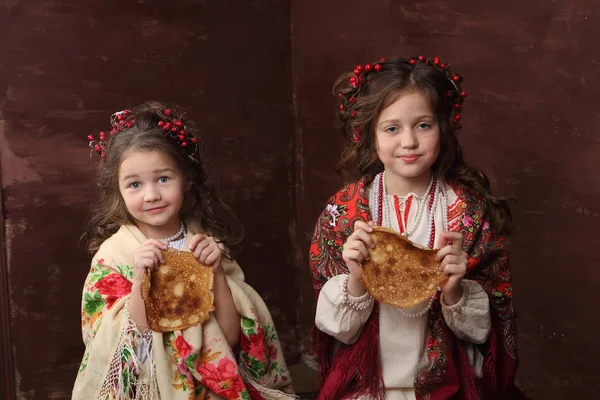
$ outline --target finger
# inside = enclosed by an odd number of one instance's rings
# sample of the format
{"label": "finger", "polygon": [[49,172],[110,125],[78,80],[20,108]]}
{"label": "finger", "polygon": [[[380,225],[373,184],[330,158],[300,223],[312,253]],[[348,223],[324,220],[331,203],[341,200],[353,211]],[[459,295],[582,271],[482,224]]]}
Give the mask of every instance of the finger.
{"label": "finger", "polygon": [[168,248],[168,244],[164,242],[162,242],[156,239],[149,239],[144,245],[143,247],[149,247],[147,248],[154,247],[162,250],[166,250]]}
{"label": "finger", "polygon": [[204,249],[200,254],[199,258],[198,259],[201,263],[205,264],[209,264],[206,260],[210,254],[216,250],[214,249],[217,249],[216,245],[210,245]]}
{"label": "finger", "polygon": [[137,260],[135,265],[136,269],[144,270],[146,269],[149,262],[147,259],[139,259],[141,260]]}
{"label": "finger", "polygon": [[371,227],[375,226],[374,220],[373,222],[372,220],[368,222],[368,225],[373,226]]}
{"label": "finger", "polygon": [[463,235],[459,232],[449,232],[445,231],[440,233],[440,243],[444,245],[448,244],[452,244],[451,245],[462,249],[463,239]]}
{"label": "finger", "polygon": [[194,250],[199,243],[206,239],[206,235],[199,233],[200,234],[196,234],[191,238],[188,246],[191,251],[195,251]]}
{"label": "finger", "polygon": [[220,250],[218,249],[216,249],[216,250],[209,254],[206,259],[205,263],[208,265],[213,265],[219,258],[221,254]]}
{"label": "finger", "polygon": [[160,264],[161,264],[165,262],[165,260],[164,255],[162,251],[158,249],[154,249],[155,253],[157,256],[157,268],[159,263]]}
{"label": "finger", "polygon": [[211,243],[210,241],[205,239],[206,240],[204,240],[197,244],[193,253],[194,253],[195,258],[200,259],[200,256],[203,251],[208,247],[212,244]]}
{"label": "finger", "polygon": [[369,261],[370,259],[370,252],[369,250],[363,242],[357,241],[347,248],[350,250],[358,251],[361,255],[363,260]]}
{"label": "finger", "polygon": [[137,263],[141,270],[152,269],[154,264],[153,260],[149,258],[143,258]]}
{"label": "finger", "polygon": [[143,263],[146,268],[154,268],[154,267],[159,265],[160,264],[159,260],[159,256],[153,251],[149,250],[140,254]]}
{"label": "finger", "polygon": [[164,256],[161,250],[153,245],[145,250],[145,254],[152,255],[153,260],[157,263],[160,264],[164,262]]}
{"label": "finger", "polygon": [[347,264],[352,263],[350,262],[356,263],[360,263],[364,261],[364,257],[362,253],[359,250],[355,249],[348,249],[344,251],[343,257]]}
{"label": "finger", "polygon": [[464,266],[455,264],[447,264],[444,268],[444,269],[443,273],[448,275],[455,276],[462,276],[465,274],[465,270]]}
{"label": "finger", "polygon": [[445,256],[440,265],[440,270],[443,271],[445,266],[449,264],[460,264],[460,257],[451,254],[446,256]]}
{"label": "finger", "polygon": [[151,250],[156,256],[157,257],[156,261],[159,263],[163,263],[164,261],[164,255],[162,250],[155,247],[152,247]]}
{"label": "finger", "polygon": [[355,222],[354,229],[355,232],[360,229],[366,232],[371,232],[373,231],[373,227],[367,223],[361,220],[359,220]]}
{"label": "finger", "polygon": [[349,237],[349,241],[354,242],[360,241],[364,243],[366,245],[371,248],[375,248],[375,244],[373,240],[369,234],[360,228],[359,230],[355,230],[353,234]]}
{"label": "finger", "polygon": [[449,255],[460,256],[464,253],[462,249],[452,245],[446,245],[446,246],[440,249],[436,254],[436,259],[437,261],[441,261],[446,257]]}
{"label": "finger", "polygon": [[145,249],[144,251],[140,252],[139,256],[141,260],[157,260],[158,256],[157,255],[153,250],[149,249]]}

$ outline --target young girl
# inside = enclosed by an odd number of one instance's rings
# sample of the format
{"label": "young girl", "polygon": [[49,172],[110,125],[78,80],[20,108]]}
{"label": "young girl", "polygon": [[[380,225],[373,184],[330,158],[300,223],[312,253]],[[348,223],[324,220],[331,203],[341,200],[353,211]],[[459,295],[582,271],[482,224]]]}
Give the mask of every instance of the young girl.
{"label": "young girl", "polygon": [[[291,382],[271,316],[259,295],[244,282],[244,273],[227,252],[234,239],[230,230],[219,216],[218,210],[226,210],[205,171],[205,160],[200,148],[199,138],[184,114],[157,103],[147,103],[133,110],[118,112],[111,117],[112,131],[88,136],[90,145],[100,156],[98,183],[99,196],[90,218],[87,233],[90,251],[95,253],[83,290],[82,329],[86,349],[73,390],[73,399],[250,399],[289,398],[284,392],[291,392]],[[198,261],[214,269],[214,311],[207,322],[183,330],[164,333],[154,332],[149,329],[140,289],[141,280],[147,270],[155,270],[164,259],[163,252],[168,248],[192,252]],[[238,349],[240,364],[235,362]]]}
{"label": "young girl", "polygon": [[[322,386],[319,399],[473,399],[518,398],[522,396],[514,384],[517,365],[515,314],[506,241],[510,216],[506,201],[492,196],[487,177],[465,163],[457,138],[465,94],[461,87],[462,78],[437,58],[429,59],[422,56],[408,59],[381,60],[375,63],[357,66],[353,72],[341,76],[333,89],[338,98],[343,132],[348,141],[338,169],[346,173],[358,172],[362,178],[345,186],[333,196],[317,223],[309,255],[317,301],[315,343],[320,361]],[[415,243],[437,249],[440,270],[449,276],[441,286],[441,293],[409,309],[400,309],[377,303],[367,291],[362,278],[361,263],[367,259],[374,244],[369,234],[373,225],[391,227]]]}

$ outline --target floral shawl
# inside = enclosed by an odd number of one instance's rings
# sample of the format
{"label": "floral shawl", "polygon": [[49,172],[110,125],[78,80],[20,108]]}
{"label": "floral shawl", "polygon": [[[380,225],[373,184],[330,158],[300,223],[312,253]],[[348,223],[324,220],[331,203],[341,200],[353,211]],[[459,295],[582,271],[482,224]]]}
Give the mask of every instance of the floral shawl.
{"label": "floral shawl", "polygon": [[[493,399],[500,398],[521,399],[522,395],[514,384],[518,361],[516,342],[516,320],[508,252],[505,239],[495,234],[488,222],[483,219],[486,207],[484,199],[472,190],[454,182],[452,188],[458,197],[449,216],[451,230],[461,232],[464,237],[463,248],[469,256],[466,279],[477,280],[489,295],[492,326],[490,338],[480,348],[484,358],[482,379],[477,378],[468,361],[462,342],[454,336],[443,318],[438,294],[429,313],[428,323],[429,335],[426,352],[431,367],[417,377],[414,385],[417,399]],[[385,395],[379,353],[379,321],[376,306],[358,340],[352,345],[341,344],[334,353],[335,342],[333,338],[315,328],[312,332],[316,355],[319,359],[322,385],[319,399],[359,398],[363,396],[381,400]],[[343,245],[352,231],[356,220],[371,221],[365,186],[367,182],[363,178],[358,182],[347,185],[329,199],[327,207],[317,222],[310,249],[309,258],[313,281],[313,287],[317,296],[326,281],[336,275],[349,272],[341,256]]]}
{"label": "floral shawl", "polygon": [[[129,299],[134,275],[133,250],[147,240],[135,226],[126,225],[104,242],[92,260],[91,269],[84,284],[81,313],[83,338],[86,348],[73,391],[73,400],[138,399],[198,400],[203,399],[283,399],[295,397],[287,394],[292,392],[291,380],[272,319],[266,306],[258,294],[244,282],[244,274],[235,261],[223,260],[223,268],[240,318],[241,332],[239,364],[213,314],[205,323],[179,331],[163,333],[148,331],[148,340],[144,341],[129,317]],[[144,349],[144,343],[149,343],[149,347]]]}

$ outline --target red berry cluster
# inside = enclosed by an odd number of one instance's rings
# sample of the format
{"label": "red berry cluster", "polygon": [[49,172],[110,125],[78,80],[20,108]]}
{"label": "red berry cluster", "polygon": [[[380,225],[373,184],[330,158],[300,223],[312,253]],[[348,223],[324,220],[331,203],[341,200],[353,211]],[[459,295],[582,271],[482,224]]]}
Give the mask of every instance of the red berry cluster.
{"label": "red berry cluster", "polygon": [[[387,61],[387,58],[383,57],[379,61],[379,63],[361,65],[357,65],[353,70],[353,74],[349,79],[350,83],[354,89],[348,100],[349,103],[354,103],[356,100],[356,96],[364,84],[368,84],[367,74],[373,71],[381,71],[383,67],[381,63]],[[359,142],[361,137],[361,131],[362,125],[354,128],[353,135],[353,139],[355,142]],[[339,105],[340,112],[346,112],[346,107],[344,104],[346,98],[343,93],[339,93],[339,96],[343,103]],[[353,109],[350,113],[350,118],[356,118],[358,112]]]}
{"label": "red berry cluster", "polygon": [[[114,113],[110,118],[112,128],[109,132],[110,137],[126,128],[131,128],[135,123],[135,117],[128,109]],[[99,155],[102,160],[106,160],[106,145],[107,139],[105,130],[98,134],[98,140],[96,140],[95,136],[91,134],[87,136],[89,142],[89,146]]]}
{"label": "red berry cluster", "polygon": [[460,113],[462,112],[462,103],[467,96],[466,92],[462,90],[461,85],[464,79],[459,75],[450,73],[447,69],[449,64],[442,63],[439,57],[436,57],[432,59],[428,59],[424,56],[421,55],[417,57],[412,57],[409,61],[410,65],[415,65],[419,62],[436,66],[446,73],[449,81],[451,82],[454,87],[456,92],[450,90],[446,92],[444,96],[449,107],[452,107],[452,120],[457,128],[461,127],[460,123],[461,117]]}
{"label": "red berry cluster", "polygon": [[[192,159],[197,150],[197,141],[195,137],[187,131],[181,117],[179,118],[174,118],[172,109],[167,108],[163,111],[157,110],[156,111],[160,118],[158,125],[164,132],[165,136],[177,141],[178,144],[187,151]],[[107,140],[117,133],[125,129],[132,128],[135,123],[135,117],[130,110],[124,110],[114,113],[110,118],[112,128],[108,137],[105,131],[100,132],[97,139],[93,134],[88,135],[89,146],[99,155],[102,160],[106,159]]]}
{"label": "red berry cluster", "polygon": [[172,117],[173,113],[172,109],[165,109],[163,113],[165,118],[158,122],[158,126],[165,132],[165,136],[168,136],[177,141],[182,148],[191,148],[190,155],[193,155],[196,151],[196,138],[192,134],[188,133],[181,117],[179,119]]}

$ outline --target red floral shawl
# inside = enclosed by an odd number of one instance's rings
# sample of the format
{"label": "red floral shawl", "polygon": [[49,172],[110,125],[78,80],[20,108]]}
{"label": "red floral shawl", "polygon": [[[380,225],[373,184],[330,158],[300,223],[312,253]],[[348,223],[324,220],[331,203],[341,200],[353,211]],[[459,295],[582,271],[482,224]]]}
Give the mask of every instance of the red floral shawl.
{"label": "red floral shawl", "polygon": [[[466,356],[463,342],[456,338],[446,324],[441,311],[439,296],[435,299],[429,314],[428,325],[430,333],[426,352],[431,367],[416,378],[414,385],[417,399],[516,399],[525,398],[515,385],[514,380],[518,364],[515,315],[509,258],[506,240],[494,234],[488,222],[483,220],[486,205],[484,199],[474,191],[454,182],[452,187],[458,197],[457,206],[461,213],[457,230],[464,235],[463,247],[469,256],[467,278],[479,282],[489,296],[492,325],[491,336],[480,348],[484,358],[482,378],[477,378]],[[333,355],[334,338],[313,328],[313,345],[320,362],[321,388],[319,399],[338,399],[353,396],[369,396],[374,399],[384,399],[385,395],[379,352],[379,320],[376,306],[358,340],[350,346],[342,344]],[[364,178],[358,182],[347,185],[329,199],[328,206],[317,222],[310,249],[309,258],[314,289],[317,297],[326,280],[338,274],[349,273],[341,255],[343,246],[357,220],[370,221],[369,207]]]}

